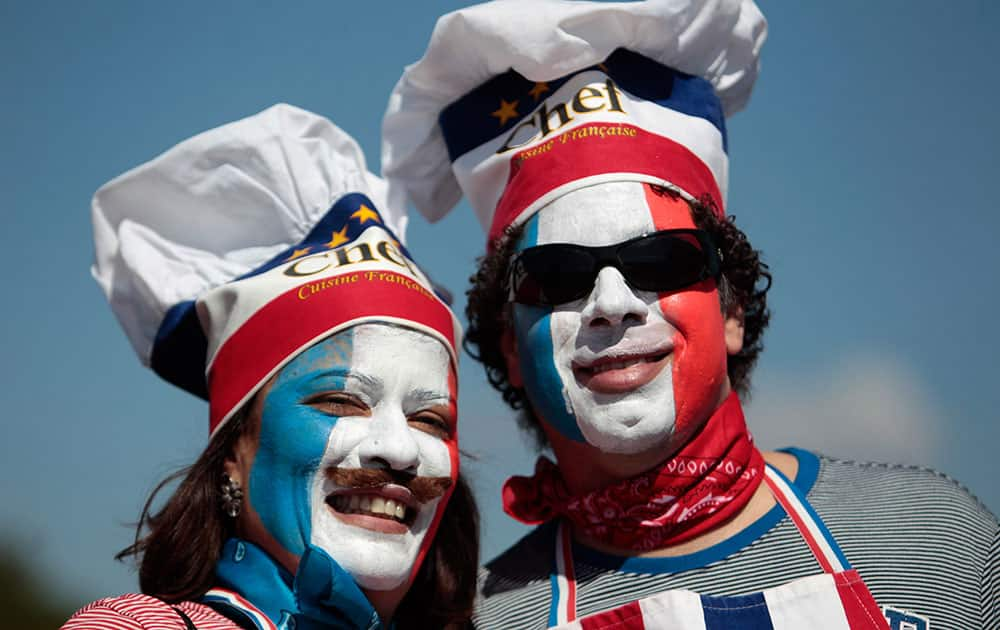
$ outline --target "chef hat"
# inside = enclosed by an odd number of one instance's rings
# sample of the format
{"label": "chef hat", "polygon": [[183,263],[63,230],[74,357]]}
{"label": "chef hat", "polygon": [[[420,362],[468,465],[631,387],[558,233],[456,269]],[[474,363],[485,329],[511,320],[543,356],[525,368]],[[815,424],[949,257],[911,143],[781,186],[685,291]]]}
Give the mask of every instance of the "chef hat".
{"label": "chef hat", "polygon": [[766,21],[752,0],[655,0],[617,4],[555,0],[505,0],[458,10],[439,18],[424,57],[404,71],[391,96],[383,124],[383,172],[389,183],[389,198],[400,205],[409,199],[430,221],[440,218],[454,206],[464,192],[492,242],[508,225],[520,223],[550,201],[575,189],[607,181],[641,181],[671,187],[688,198],[711,197],[720,211],[724,206],[728,176],[725,118],[745,106],[758,72],[760,49],[766,36]]}
{"label": "chef hat", "polygon": [[352,325],[367,321],[396,323],[428,333],[442,341],[457,362],[455,351],[461,332],[457,321],[400,241],[406,224],[405,212],[386,204],[384,183],[366,170],[364,157],[356,141],[325,118],[282,103],[251,117],[199,134],[99,188],[92,202],[97,261],[91,269],[142,362],[168,381],[209,400],[212,433],[238,410],[277,370],[312,343]]}

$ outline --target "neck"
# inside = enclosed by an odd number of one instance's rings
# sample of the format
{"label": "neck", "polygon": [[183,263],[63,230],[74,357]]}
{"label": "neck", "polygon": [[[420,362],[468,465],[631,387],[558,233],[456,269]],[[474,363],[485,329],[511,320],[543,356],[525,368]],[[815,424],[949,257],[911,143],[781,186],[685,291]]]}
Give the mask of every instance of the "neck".
{"label": "neck", "polygon": [[375,609],[383,623],[386,627],[390,626],[396,610],[407,592],[409,584],[404,582],[404,585],[388,591],[378,591],[366,589],[361,590]]}
{"label": "neck", "polygon": [[[634,550],[608,545],[574,531],[574,540],[583,545],[610,555],[633,557],[669,557],[686,555],[698,552],[720,543],[738,534],[762,517],[776,505],[775,500],[763,482],[758,487],[750,501],[731,519],[716,528],[697,537],[679,544],[667,546],[638,554]],[[766,462],[779,470],[787,477],[794,480],[798,469],[798,461],[794,456],[787,453],[767,451],[762,454]]]}
{"label": "neck", "polygon": [[638,453],[614,453],[603,451],[587,443],[569,439],[547,422],[541,423],[568,489],[574,494],[585,494],[630,478],[655,467],[670,459],[694,437],[706,424],[709,418],[718,410],[731,394],[731,388],[727,376],[713,396],[709,409],[702,413],[699,421],[683,423],[691,429],[685,432],[674,431],[668,436],[653,446]]}
{"label": "neck", "polygon": [[[679,454],[690,456],[690,449],[684,449],[696,436],[703,445],[709,434],[700,435],[697,431],[689,436],[673,436],[656,447],[639,453],[626,455],[603,452],[589,444],[572,441],[553,431],[548,431],[552,448],[558,462],[560,476],[571,494],[579,496],[604,489],[666,465]],[[742,506],[731,511],[725,518],[693,538],[685,539],[641,552],[634,548],[614,546],[615,540],[608,539],[596,540],[574,526],[574,538],[580,543],[603,552],[623,556],[659,556],[682,555],[702,550],[737,534],[769,511],[776,504],[764,484],[759,484]],[[718,436],[727,435],[734,430],[732,410],[726,411],[728,420],[709,421],[721,412],[721,404],[711,416],[701,422],[698,431],[725,431]],[[792,456],[780,453],[764,453],[764,460],[775,466],[790,478],[794,478],[798,461]],[[739,423],[743,422],[740,412]]]}
{"label": "neck", "polygon": [[[383,598],[378,605],[369,600],[368,594],[362,592],[352,577],[321,549],[310,546],[301,557],[294,576],[263,550],[249,542],[234,538],[227,541],[216,569],[219,586],[235,591],[266,615],[274,624],[279,624],[289,615],[307,624],[342,623],[345,618],[358,627],[370,627],[373,621],[390,618],[402,596]],[[386,623],[377,627],[389,627]]]}

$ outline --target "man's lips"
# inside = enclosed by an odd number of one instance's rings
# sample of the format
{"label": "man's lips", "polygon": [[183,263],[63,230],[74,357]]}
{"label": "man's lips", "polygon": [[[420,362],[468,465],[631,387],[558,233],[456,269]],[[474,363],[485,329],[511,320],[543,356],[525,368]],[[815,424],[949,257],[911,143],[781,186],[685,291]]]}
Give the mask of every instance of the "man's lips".
{"label": "man's lips", "polygon": [[597,393],[616,394],[631,392],[654,380],[669,362],[672,348],[665,348],[638,353],[617,353],[579,362],[574,362],[572,366],[573,372],[580,385]]}

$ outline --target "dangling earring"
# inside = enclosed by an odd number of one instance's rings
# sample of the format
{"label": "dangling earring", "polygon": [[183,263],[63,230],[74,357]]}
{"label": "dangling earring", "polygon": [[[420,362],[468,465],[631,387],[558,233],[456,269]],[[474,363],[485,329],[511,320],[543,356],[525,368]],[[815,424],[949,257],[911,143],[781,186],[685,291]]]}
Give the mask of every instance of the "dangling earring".
{"label": "dangling earring", "polygon": [[239,515],[242,505],[243,491],[239,483],[231,478],[227,473],[223,473],[222,480],[222,485],[220,485],[222,510],[230,517],[234,518]]}

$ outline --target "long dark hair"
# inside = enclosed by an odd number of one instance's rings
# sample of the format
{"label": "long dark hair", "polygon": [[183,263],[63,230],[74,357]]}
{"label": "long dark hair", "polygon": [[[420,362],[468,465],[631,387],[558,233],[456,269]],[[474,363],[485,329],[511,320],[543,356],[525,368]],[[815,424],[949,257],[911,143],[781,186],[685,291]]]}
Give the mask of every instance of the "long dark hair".
{"label": "long dark hair", "polygon": [[[139,583],[142,592],[170,603],[199,598],[215,584],[215,570],[224,541],[236,534],[236,521],[223,513],[220,502],[220,487],[225,461],[241,438],[259,430],[246,408],[218,430],[194,464],[169,476],[157,485],[144,505],[137,526],[134,542],[115,556],[119,560],[134,558],[139,567]],[[432,628],[467,628],[475,596],[479,543],[478,511],[470,487],[459,477],[426,557],[411,587],[397,609],[395,626],[401,630]],[[181,483],[162,507],[154,511],[153,504],[157,495],[179,479]]]}

